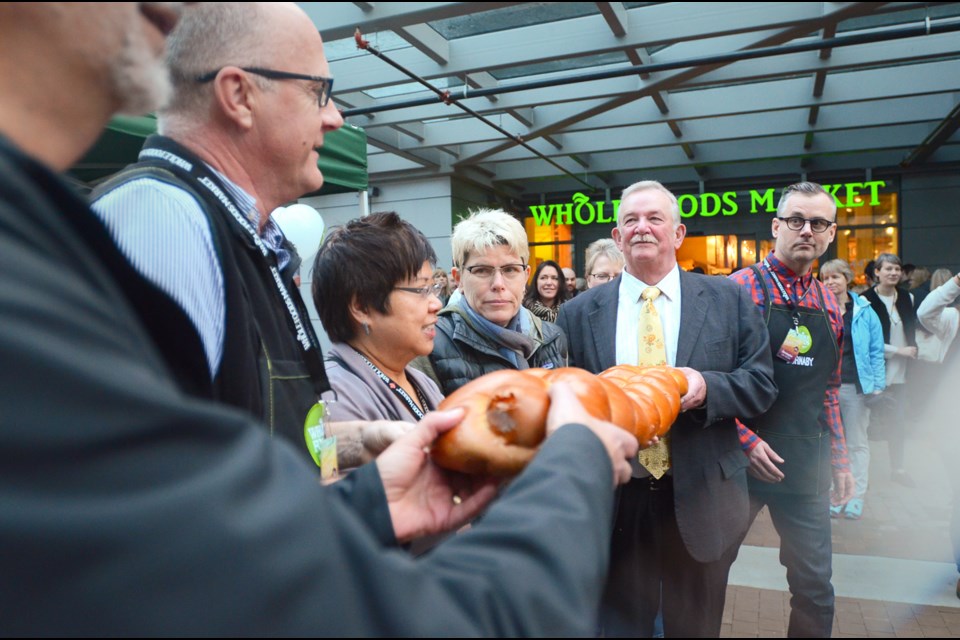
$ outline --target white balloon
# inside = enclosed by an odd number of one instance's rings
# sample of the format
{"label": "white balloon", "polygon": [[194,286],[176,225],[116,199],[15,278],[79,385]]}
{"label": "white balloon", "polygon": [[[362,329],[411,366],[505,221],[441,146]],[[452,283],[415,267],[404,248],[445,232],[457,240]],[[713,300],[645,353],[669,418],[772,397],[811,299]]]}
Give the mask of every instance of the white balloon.
{"label": "white balloon", "polygon": [[304,268],[309,269],[311,262],[318,251],[323,235],[325,227],[324,221],[317,210],[307,204],[297,203],[289,206],[276,209],[271,215],[286,237],[296,248],[303,261]]}

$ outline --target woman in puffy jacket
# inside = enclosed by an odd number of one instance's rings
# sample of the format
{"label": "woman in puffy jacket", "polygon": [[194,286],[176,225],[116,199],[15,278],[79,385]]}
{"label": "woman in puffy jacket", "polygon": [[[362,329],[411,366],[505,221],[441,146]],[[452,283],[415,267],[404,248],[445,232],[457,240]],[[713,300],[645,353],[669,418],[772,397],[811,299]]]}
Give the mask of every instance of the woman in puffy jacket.
{"label": "woman in puffy jacket", "polygon": [[862,514],[864,496],[868,485],[869,447],[867,432],[870,411],[866,402],[868,397],[879,393],[885,388],[886,380],[883,333],[879,318],[868,300],[849,290],[854,274],[847,262],[836,259],[824,263],[820,270],[820,278],[834,294],[844,312],[844,334],[841,373],[840,406],[852,471],[856,484],[854,497],[844,505],[831,507],[831,515],[836,518],[841,514],[850,519],[859,519]]}

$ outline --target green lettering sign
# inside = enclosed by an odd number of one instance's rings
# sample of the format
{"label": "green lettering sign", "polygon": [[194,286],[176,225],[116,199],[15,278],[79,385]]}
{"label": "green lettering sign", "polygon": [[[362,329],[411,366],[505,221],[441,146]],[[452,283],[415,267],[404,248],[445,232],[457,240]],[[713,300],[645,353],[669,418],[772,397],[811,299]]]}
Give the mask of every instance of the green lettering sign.
{"label": "green lettering sign", "polygon": [[[608,224],[617,221],[620,200],[613,200],[608,211],[606,201],[592,200],[585,194],[578,192],[571,197],[571,202],[528,206],[536,226],[555,224],[572,225]],[[726,216],[733,216],[739,212],[738,191],[729,191],[721,193],[706,192],[698,195],[686,194],[677,197],[681,218]],[[869,203],[870,207],[879,205],[879,190],[886,187],[885,181],[866,181],[822,186],[834,199],[838,207],[855,208]],[[762,191],[749,189],[750,213],[755,215],[758,211],[776,213],[777,191],[774,187]],[[865,202],[864,194],[869,190],[869,200]]]}
{"label": "green lettering sign", "polygon": [[[679,210],[681,217],[685,218],[694,217],[697,213],[699,204],[697,198],[691,195],[686,194],[680,196],[678,199]],[[689,206],[685,207],[686,202],[690,202]]]}
{"label": "green lettering sign", "polygon": [[750,190],[751,204],[750,213],[757,213],[757,208],[758,204],[764,206],[764,210],[769,213],[776,212],[776,205],[774,201],[775,195],[775,188],[769,188],[761,195],[757,190]]}

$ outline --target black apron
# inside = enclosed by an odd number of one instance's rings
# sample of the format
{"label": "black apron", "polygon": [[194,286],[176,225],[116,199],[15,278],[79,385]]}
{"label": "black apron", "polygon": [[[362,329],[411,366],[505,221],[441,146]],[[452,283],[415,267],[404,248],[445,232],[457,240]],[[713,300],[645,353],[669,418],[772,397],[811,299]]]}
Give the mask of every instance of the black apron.
{"label": "black apron", "polygon": [[[760,269],[754,264],[753,269],[763,290],[766,311],[765,316],[773,356],[775,380],[779,389],[779,395],[773,406],[764,414],[745,423],[785,461],[780,467],[785,477],[780,483],[768,483],[749,477],[750,492],[817,496],[830,489],[832,477],[831,452],[831,432],[825,420],[821,421],[828,381],[836,369],[840,356],[838,345],[825,306],[822,292],[815,282],[810,285],[817,293],[820,309],[804,306],[803,302],[787,304],[772,304],[769,290]],[[812,340],[809,350],[800,354],[791,365],[777,355],[789,331],[797,326],[806,327]]]}

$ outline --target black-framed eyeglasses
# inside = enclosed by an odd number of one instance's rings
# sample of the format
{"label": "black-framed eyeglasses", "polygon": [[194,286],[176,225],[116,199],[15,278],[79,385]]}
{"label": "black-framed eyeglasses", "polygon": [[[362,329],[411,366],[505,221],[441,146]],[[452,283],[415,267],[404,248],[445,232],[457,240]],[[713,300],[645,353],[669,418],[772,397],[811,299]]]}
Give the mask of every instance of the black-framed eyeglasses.
{"label": "black-framed eyeglasses", "polygon": [[787,228],[793,231],[799,231],[803,229],[806,224],[810,222],[811,230],[816,233],[823,233],[835,223],[832,221],[821,218],[806,219],[800,216],[782,217],[777,218],[786,224]]}
{"label": "black-framed eyeglasses", "polygon": [[492,280],[498,271],[503,275],[504,279],[509,280],[514,280],[526,273],[526,265],[522,264],[510,264],[497,267],[486,265],[476,265],[464,268],[472,275],[483,280]]}
{"label": "black-framed eyeglasses", "polygon": [[439,298],[445,286],[441,284],[432,284],[422,287],[394,287],[394,290],[404,291],[419,294],[422,298],[426,299],[433,295]]}
{"label": "black-framed eyeglasses", "polygon": [[[332,95],[333,79],[321,76],[314,76],[256,67],[238,67],[244,71],[273,80],[304,80],[318,84],[317,95],[320,108],[326,107]],[[196,82],[203,83],[212,81],[223,68],[196,76]]]}

